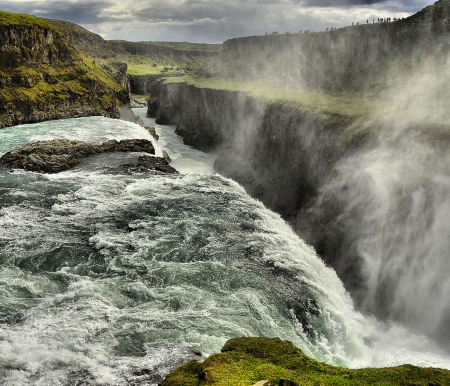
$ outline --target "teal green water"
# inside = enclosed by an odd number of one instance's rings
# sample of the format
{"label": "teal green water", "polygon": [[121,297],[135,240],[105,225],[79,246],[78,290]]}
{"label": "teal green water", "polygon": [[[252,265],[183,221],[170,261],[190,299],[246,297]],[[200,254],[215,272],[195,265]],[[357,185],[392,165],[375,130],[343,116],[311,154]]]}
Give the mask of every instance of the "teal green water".
{"label": "teal green water", "polygon": [[[72,170],[50,176],[0,168],[0,383],[10,385],[64,385],[85,384],[102,385],[155,384],[174,367],[195,356],[191,349],[201,350],[204,356],[218,351],[228,338],[240,336],[276,336],[292,341],[309,355],[328,362],[350,366],[383,366],[405,362],[446,367],[450,361],[426,339],[414,336],[400,326],[387,327],[354,311],[352,302],[333,270],[325,266],[312,249],[296,236],[282,219],[248,196],[238,184],[219,175],[196,173],[171,176],[126,175],[110,165],[120,161],[113,156],[94,158]],[[58,137],[76,138],[95,142],[113,138],[148,138],[148,133],[138,125],[97,117],[21,126],[0,131],[0,154],[30,140]]]}

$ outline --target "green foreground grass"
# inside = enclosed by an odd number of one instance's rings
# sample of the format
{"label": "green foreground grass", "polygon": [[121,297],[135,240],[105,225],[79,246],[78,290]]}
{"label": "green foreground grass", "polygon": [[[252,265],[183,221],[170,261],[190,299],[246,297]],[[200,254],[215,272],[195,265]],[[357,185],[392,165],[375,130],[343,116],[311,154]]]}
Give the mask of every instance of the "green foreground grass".
{"label": "green foreground grass", "polygon": [[[289,379],[303,386],[363,386],[367,385],[388,386],[438,386],[450,385],[450,371],[432,368],[421,368],[409,365],[404,365],[391,368],[381,368],[349,369],[328,365],[309,358],[300,350],[290,343],[279,339],[261,338],[237,338],[229,340],[222,349],[221,353],[210,356],[202,363],[195,361],[191,361],[171,373],[163,382],[161,386],[193,386],[204,385],[227,386],[250,386],[261,380],[268,380],[277,386],[282,378]],[[200,381],[199,373],[206,373],[206,379]]]}

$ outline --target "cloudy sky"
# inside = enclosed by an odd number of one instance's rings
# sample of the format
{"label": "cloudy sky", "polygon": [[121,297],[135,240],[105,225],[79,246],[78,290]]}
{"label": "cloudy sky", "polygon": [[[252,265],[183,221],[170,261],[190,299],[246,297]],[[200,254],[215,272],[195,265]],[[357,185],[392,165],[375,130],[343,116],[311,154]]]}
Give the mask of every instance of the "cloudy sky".
{"label": "cloudy sky", "polygon": [[267,32],[277,31],[281,33],[303,30],[322,30],[328,27],[340,27],[383,17],[406,17],[429,5],[433,4],[435,0],[127,0],[0,0],[0,10],[25,13],[45,17],[73,21],[107,39],[124,39],[132,41],[180,41],[203,42],[220,42],[233,37],[263,34]]}

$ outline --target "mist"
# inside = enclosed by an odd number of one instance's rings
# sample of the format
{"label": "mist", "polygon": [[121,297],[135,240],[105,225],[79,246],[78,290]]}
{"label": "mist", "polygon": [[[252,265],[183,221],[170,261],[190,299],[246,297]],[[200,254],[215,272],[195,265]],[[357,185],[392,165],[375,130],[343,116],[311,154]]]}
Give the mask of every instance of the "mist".
{"label": "mist", "polygon": [[350,27],[322,33],[305,32],[288,36],[273,35],[225,41],[223,54],[206,66],[210,76],[245,82],[258,82],[259,89],[267,88],[257,96],[265,98],[269,106],[274,97],[287,104],[296,102],[301,113],[283,112],[283,105],[278,105],[279,119],[265,106],[242,112],[240,119],[241,132],[222,154],[219,163],[220,172],[231,175],[246,186],[249,192],[283,215],[306,241],[314,246],[326,263],[334,268],[352,296],[357,309],[389,323],[399,322],[414,331],[434,339],[450,351],[450,303],[450,222],[450,127],[449,123],[450,79],[448,32],[446,25],[415,24],[409,21]]}
{"label": "mist", "polygon": [[444,343],[448,348],[450,341],[450,306],[447,300],[450,295],[450,227],[448,220],[450,213],[450,169],[448,125],[448,55],[438,63],[427,61],[409,74],[388,78],[389,87],[381,93],[373,114],[384,114],[379,118],[383,123],[376,142],[366,148],[339,161],[334,168],[334,175],[321,189],[320,196],[310,213],[317,218],[323,215],[331,205],[337,205],[339,209],[327,226],[329,236],[345,235],[336,264],[344,281],[351,281],[357,264],[359,271],[360,283],[352,288],[354,299],[361,310],[387,320],[395,320]]}

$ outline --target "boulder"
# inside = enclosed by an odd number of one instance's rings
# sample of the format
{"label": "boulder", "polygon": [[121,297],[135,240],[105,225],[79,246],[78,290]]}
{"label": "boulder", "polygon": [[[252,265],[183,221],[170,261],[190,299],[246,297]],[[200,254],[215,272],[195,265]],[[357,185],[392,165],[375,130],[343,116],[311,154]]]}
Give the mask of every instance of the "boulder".
{"label": "boulder", "polygon": [[123,165],[129,173],[144,172],[157,172],[169,174],[178,174],[178,171],[169,165],[169,164],[164,158],[148,156],[143,155],[138,157],[138,161],[137,165],[127,164]]}
{"label": "boulder", "polygon": [[155,127],[151,127],[145,126],[143,127],[157,140],[159,140],[159,136],[156,134],[156,130]]}
{"label": "boulder", "polygon": [[[19,168],[35,172],[50,173],[55,173],[69,169],[79,164],[81,158],[84,158],[90,155],[111,152],[137,152],[141,153],[156,154],[151,141],[144,139],[129,139],[120,141],[112,140],[106,142],[100,145],[90,144],[82,141],[63,139],[53,139],[55,140],[32,142],[5,154],[0,159],[0,163],[13,168]],[[170,173],[174,172],[165,159],[145,156],[141,156],[138,160],[138,165],[147,170],[156,170]]]}

